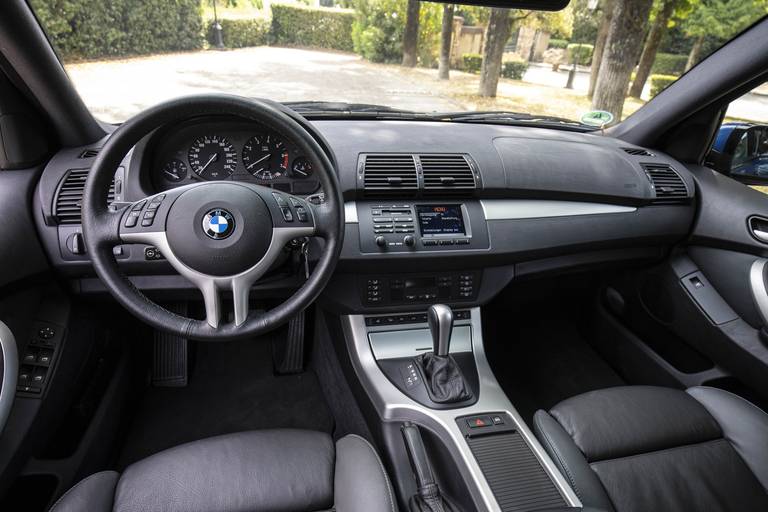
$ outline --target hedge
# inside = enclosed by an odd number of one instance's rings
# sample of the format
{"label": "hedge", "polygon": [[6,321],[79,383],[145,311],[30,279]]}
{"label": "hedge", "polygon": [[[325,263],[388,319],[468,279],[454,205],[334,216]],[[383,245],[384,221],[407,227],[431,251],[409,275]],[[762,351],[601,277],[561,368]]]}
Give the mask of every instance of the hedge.
{"label": "hedge", "polygon": [[657,53],[650,73],[664,75],[680,75],[684,72],[688,57],[687,55],[681,55],[665,53]]}
{"label": "hedge", "polygon": [[91,0],[29,0],[34,11],[62,59],[66,61],[72,60],[147,54],[172,51],[196,50],[203,47],[203,26],[200,0]]}
{"label": "hedge", "polygon": [[521,80],[525,74],[528,68],[528,62],[524,60],[520,59],[521,60],[510,60],[502,63],[501,77],[508,78],[516,80]]}
{"label": "hedge", "polygon": [[464,54],[462,57],[462,69],[467,72],[472,73],[479,73],[481,69],[483,57],[479,54]]}
{"label": "hedge", "polygon": [[353,51],[352,34],[352,25],[355,19],[354,11],[331,8],[311,8],[297,5],[277,4],[271,4],[273,43],[281,45],[309,47],[333,49],[347,51]]}
{"label": "hedge", "polygon": [[[229,48],[238,48],[252,46],[260,46],[268,44],[270,32],[270,21],[261,17],[256,19],[221,19],[219,22],[222,28],[222,37],[224,45]],[[208,24],[206,36],[207,40],[212,47],[216,44],[215,38],[214,25],[212,21]]]}
{"label": "hedge", "polygon": [[567,62],[571,64],[576,56],[579,65],[589,65],[591,62],[594,46],[590,44],[567,44]]}
{"label": "hedge", "polygon": [[650,76],[651,84],[651,92],[650,90],[651,97],[654,97],[663,90],[678,79],[678,77],[673,75],[665,75],[655,74]]}
{"label": "hedge", "polygon": [[549,41],[548,48],[562,49],[566,49],[570,43],[566,40],[562,39],[550,39]]}

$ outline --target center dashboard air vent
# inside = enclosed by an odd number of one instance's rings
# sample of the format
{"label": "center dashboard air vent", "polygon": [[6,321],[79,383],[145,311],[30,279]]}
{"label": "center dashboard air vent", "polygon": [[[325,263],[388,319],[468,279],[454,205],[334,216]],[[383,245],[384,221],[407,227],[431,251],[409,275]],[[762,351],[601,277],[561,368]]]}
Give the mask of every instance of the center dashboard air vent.
{"label": "center dashboard air vent", "polygon": [[368,154],[362,156],[362,167],[363,187],[366,193],[374,195],[385,194],[414,195],[418,189],[418,175],[414,156],[410,154]]}
{"label": "center dashboard air vent", "polygon": [[[53,214],[59,224],[81,224],[81,207],[84,190],[89,171],[89,169],[73,169],[68,171],[61,183],[56,193]],[[108,192],[108,202],[111,203],[115,200],[114,178]]]}
{"label": "center dashboard air vent", "polygon": [[626,153],[633,156],[640,156],[651,157],[655,156],[654,154],[645,149],[641,148],[623,147],[622,150]]}
{"label": "center dashboard air vent", "polygon": [[654,204],[676,204],[688,201],[688,191],[686,183],[676,171],[670,166],[666,164],[656,164],[645,163],[641,164],[654,189],[655,197]]}
{"label": "center dashboard air vent", "polygon": [[424,193],[465,193],[474,191],[477,186],[474,172],[468,160],[462,155],[429,154],[431,155],[420,155],[419,158],[423,175]]}

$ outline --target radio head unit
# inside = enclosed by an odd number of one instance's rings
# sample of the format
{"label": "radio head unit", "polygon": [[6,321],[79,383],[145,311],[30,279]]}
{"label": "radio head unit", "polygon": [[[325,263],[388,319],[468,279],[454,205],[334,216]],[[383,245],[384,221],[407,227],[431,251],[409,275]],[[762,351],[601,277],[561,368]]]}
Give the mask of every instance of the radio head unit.
{"label": "radio head unit", "polygon": [[467,234],[461,205],[455,204],[451,205],[416,205],[416,209],[419,227],[422,236],[438,236],[445,235],[454,236]]}

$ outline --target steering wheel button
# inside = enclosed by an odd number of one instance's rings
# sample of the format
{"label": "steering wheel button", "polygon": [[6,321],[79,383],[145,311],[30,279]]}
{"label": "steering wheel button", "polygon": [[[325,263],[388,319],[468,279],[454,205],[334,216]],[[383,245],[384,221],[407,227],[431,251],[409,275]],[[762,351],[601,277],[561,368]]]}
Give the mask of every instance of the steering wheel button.
{"label": "steering wheel button", "polygon": [[289,199],[292,206],[293,206],[297,208],[303,207],[303,205],[301,201],[293,197],[290,197]]}
{"label": "steering wheel button", "polygon": [[[282,209],[283,209],[288,206],[288,204],[283,196],[277,193],[272,193],[272,194],[276,201],[278,205]],[[285,218],[285,213],[284,216]]]}
{"label": "steering wheel button", "polygon": [[134,204],[133,208],[132,206],[132,211],[139,211],[143,208],[147,201],[148,200],[144,199]]}
{"label": "steering wheel button", "polygon": [[293,222],[293,216],[291,211],[289,207],[285,206],[287,207],[281,207],[281,212],[283,217],[286,222]]}
{"label": "steering wheel button", "polygon": [[308,220],[308,216],[306,210],[302,207],[297,207],[296,210],[297,217],[300,222],[307,222]]}
{"label": "steering wheel button", "polygon": [[131,211],[128,215],[125,222],[125,227],[128,228],[136,227],[140,213],[139,211]]}

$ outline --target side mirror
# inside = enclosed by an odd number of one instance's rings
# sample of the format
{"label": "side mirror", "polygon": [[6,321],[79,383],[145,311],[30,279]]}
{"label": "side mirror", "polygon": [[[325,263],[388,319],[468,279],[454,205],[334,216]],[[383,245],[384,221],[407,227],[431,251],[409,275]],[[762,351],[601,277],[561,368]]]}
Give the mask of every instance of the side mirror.
{"label": "side mirror", "polygon": [[706,158],[706,164],[716,170],[733,178],[748,184],[763,184],[768,182],[768,125],[753,125],[745,123],[724,123],[721,127],[712,148]]}

